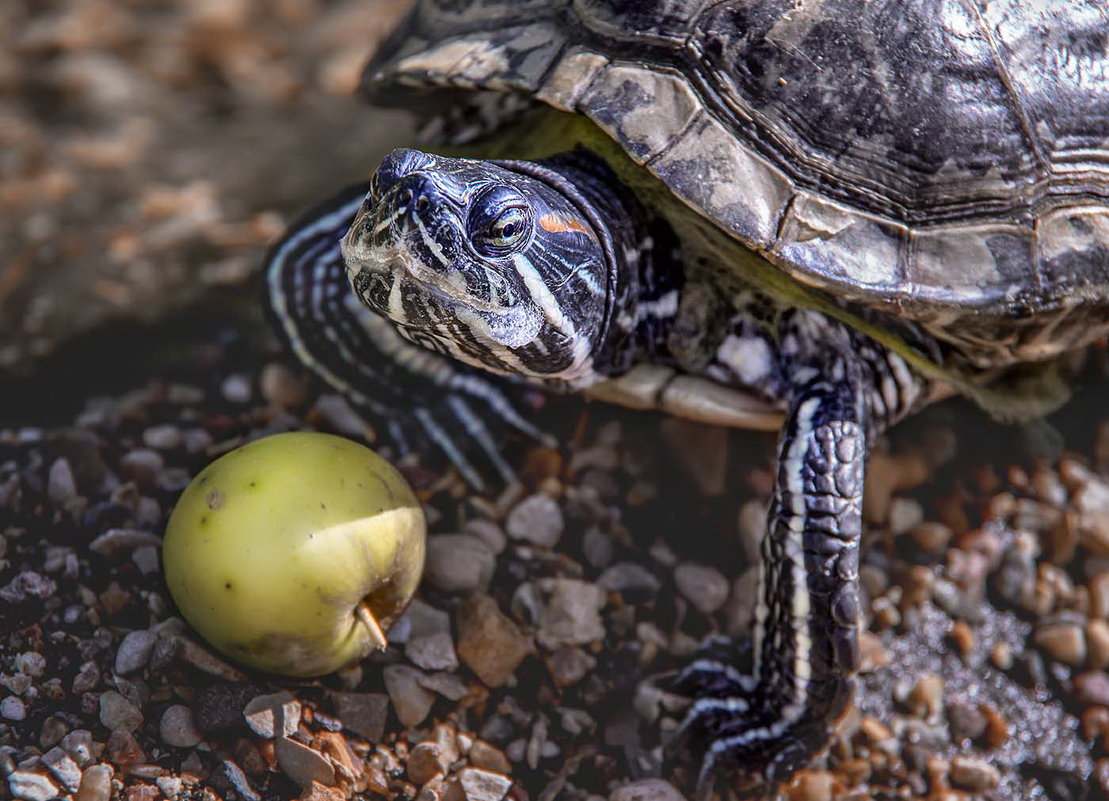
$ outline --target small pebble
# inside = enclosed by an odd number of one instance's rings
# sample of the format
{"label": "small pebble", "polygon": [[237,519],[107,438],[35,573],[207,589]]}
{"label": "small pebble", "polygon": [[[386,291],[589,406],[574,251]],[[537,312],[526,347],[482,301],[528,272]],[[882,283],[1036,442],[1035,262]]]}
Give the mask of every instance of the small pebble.
{"label": "small pebble", "polygon": [[162,741],[171,746],[178,747],[193,747],[197,745],[203,740],[203,736],[197,731],[193,721],[192,711],[187,706],[176,704],[167,708],[161,718],[159,725],[159,731]]}
{"label": "small pebble", "polygon": [[609,801],[685,801],[684,796],[670,783],[662,779],[652,778],[629,783],[613,791],[609,797]]}
{"label": "small pebble", "polygon": [[720,608],[727,601],[729,590],[729,582],[715,567],[690,563],[678,565],[674,574],[675,582],[679,590],[697,610],[706,615],[711,614]]}
{"label": "small pebble", "polygon": [[1109,706],[1109,675],[1102,671],[1089,671],[1074,677],[1074,686],[1076,697],[1081,704],[1088,705],[1094,704],[1104,706]]}
{"label": "small pebble", "polygon": [[648,599],[660,590],[662,583],[652,572],[642,565],[634,562],[619,562],[605,569],[598,579],[597,584],[608,592],[617,592],[627,595],[629,600],[640,598],[644,600]]}
{"label": "small pebble", "polygon": [[223,380],[220,389],[224,399],[231,403],[237,403],[244,404],[250,401],[253,393],[249,378],[240,374],[232,374]]}
{"label": "small pebble", "polygon": [[147,755],[130,731],[122,727],[111,732],[106,745],[106,751],[110,760],[121,766],[127,766],[147,762]]}
{"label": "small pebble", "polygon": [[158,638],[157,634],[149,630],[137,630],[128,633],[120,643],[116,654],[115,665],[115,673],[122,675],[126,675],[137,671],[146,666]]}
{"label": "small pebble", "polygon": [[71,792],[76,792],[79,788],[82,776],[82,770],[72,758],[61,748],[53,748],[42,756],[42,762],[59,783]]}
{"label": "small pebble", "polygon": [[510,511],[505,522],[506,531],[511,539],[524,541],[540,547],[552,548],[557,544],[562,535],[565,525],[563,516],[557,501],[544,493],[537,493],[523,500]]}
{"label": "small pebble", "polygon": [[270,739],[279,736],[289,737],[296,732],[301,720],[302,710],[299,702],[288,690],[282,692],[254,697],[246,705],[242,713],[249,728],[262,737]]}
{"label": "small pebble", "polygon": [[965,740],[973,740],[983,735],[986,729],[987,721],[985,714],[976,706],[959,701],[955,701],[947,705],[946,715],[952,736],[956,741]]}
{"label": "small pebble", "polygon": [[68,460],[64,458],[59,458],[54,461],[49,468],[47,482],[47,496],[51,502],[58,506],[64,506],[78,495],[76,481]]}
{"label": "small pebble", "polygon": [[404,726],[410,728],[418,725],[425,720],[435,699],[435,695],[423,687],[420,681],[421,675],[416,669],[403,665],[390,665],[384,669],[383,674],[385,685],[398,719]]}
{"label": "small pebble", "polygon": [[66,722],[62,719],[58,717],[49,717],[43,721],[42,727],[40,731],[39,743],[42,748],[48,749],[59,743],[66,734],[68,730]]}
{"label": "small pebble", "polygon": [[50,801],[59,797],[59,788],[48,776],[25,770],[18,770],[7,776],[8,788],[14,798],[21,799],[25,801]]}
{"label": "small pebble", "polygon": [[84,770],[76,797],[76,801],[109,801],[111,796],[113,771],[110,765],[101,763],[93,765]]}
{"label": "small pebble", "polygon": [[100,555],[108,557],[116,557],[130,553],[142,546],[161,547],[161,538],[156,535],[146,531],[126,528],[112,528],[97,536],[89,545],[89,550]]}
{"label": "small pebble", "polygon": [[1070,666],[1078,666],[1085,663],[1087,652],[1084,629],[1076,623],[1052,623],[1038,626],[1034,634],[1034,640],[1037,646],[1053,658]]}
{"label": "small pebble", "polygon": [[294,409],[309,401],[309,383],[306,377],[294,372],[282,363],[272,362],[264,365],[259,378],[259,384],[262,395],[270,404],[278,408],[288,410]]}
{"label": "small pebble", "polygon": [[428,537],[424,577],[429,583],[442,590],[450,592],[467,592],[486,587],[491,579],[496,566],[496,555],[482,539],[470,534],[447,534]]}
{"label": "small pebble", "polygon": [[247,684],[227,684],[217,683],[200,690],[194,703],[194,722],[199,731],[209,733],[224,731],[245,726],[243,711],[250,699],[257,695],[257,689]]}
{"label": "small pebble", "polygon": [[8,720],[15,721],[23,721],[26,717],[26,707],[23,701],[17,696],[6,696],[0,703],[0,716]]}
{"label": "small pebble", "polygon": [[104,726],[112,730],[123,729],[129,732],[134,732],[143,723],[143,715],[140,709],[116,691],[112,690],[102,693],[99,699],[99,719]]}
{"label": "small pebble", "polygon": [[949,777],[951,782],[955,787],[973,792],[985,792],[997,786],[1000,781],[1000,773],[996,767],[989,763],[981,760],[962,756],[957,756],[952,759],[949,771]]}
{"label": "small pebble", "polygon": [[453,640],[450,634],[445,631],[425,636],[411,638],[405,646],[405,654],[416,666],[429,670],[455,670],[458,666],[458,659],[456,654]]}
{"label": "small pebble", "polygon": [[1093,619],[1088,621],[1086,626],[1087,664],[1091,669],[1104,669],[1109,666],[1109,622],[1102,619]]}
{"label": "small pebble", "polygon": [[[247,801],[261,801],[262,797],[253,787],[240,766],[232,760],[224,760],[220,765],[221,770],[231,785],[240,796]],[[280,766],[280,755],[278,759]]]}
{"label": "small pebble", "polygon": [[77,729],[65,735],[61,741],[61,748],[72,757],[81,768],[86,768],[98,757],[103,747],[94,741],[90,731],[83,729]]}
{"label": "small pebble", "polygon": [[573,579],[552,579],[539,579],[536,585],[547,598],[539,614],[537,638],[541,645],[552,650],[564,645],[585,645],[604,639],[605,631],[599,612],[605,603],[605,593],[601,588],[593,584]]}
{"label": "small pebble", "polygon": [[488,687],[495,688],[505,684],[525,657],[531,653],[533,649],[530,639],[522,632],[515,622],[501,612],[496,600],[486,595],[476,593],[460,605],[457,618],[458,638],[457,656]]}
{"label": "small pebble", "polygon": [[377,693],[333,693],[337,716],[342,720],[344,727],[375,743],[382,739],[385,729],[389,700],[389,695]]}
{"label": "small pebble", "polygon": [[181,447],[183,442],[182,431],[174,424],[164,424],[150,427],[144,430],[142,436],[144,445],[155,450],[173,450]]}
{"label": "small pebble", "polygon": [[466,767],[459,771],[457,775],[467,801],[501,801],[512,787],[513,781],[510,777],[475,767]]}
{"label": "small pebble", "polygon": [[335,784],[335,770],[330,761],[321,753],[287,737],[280,737],[274,740],[276,760],[281,770],[302,788],[307,787],[313,780],[328,786]]}

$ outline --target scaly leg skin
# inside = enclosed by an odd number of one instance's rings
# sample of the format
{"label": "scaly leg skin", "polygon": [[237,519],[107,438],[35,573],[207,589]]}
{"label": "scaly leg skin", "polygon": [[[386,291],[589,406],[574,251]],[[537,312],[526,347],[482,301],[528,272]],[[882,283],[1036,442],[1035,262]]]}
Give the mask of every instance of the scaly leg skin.
{"label": "scaly leg skin", "polygon": [[[859,666],[858,629],[861,617],[858,576],[862,494],[868,444],[875,431],[900,416],[920,397],[922,386],[897,357],[859,335],[808,313],[798,313],[782,341],[783,392],[789,400],[787,418],[780,436],[775,486],[761,551],[762,571],[749,659],[751,674],[740,672],[744,649],[738,645],[731,655],[716,641],[677,678],[674,688],[695,698],[679,731],[678,745],[691,741],[704,752],[697,788],[700,798],[711,794],[719,774],[738,774],[745,780],[741,792],[762,792],[787,779],[826,744],[833,721],[844,711],[853,691],[853,674]],[[795,344],[808,344],[817,358],[798,358],[806,349]]]}

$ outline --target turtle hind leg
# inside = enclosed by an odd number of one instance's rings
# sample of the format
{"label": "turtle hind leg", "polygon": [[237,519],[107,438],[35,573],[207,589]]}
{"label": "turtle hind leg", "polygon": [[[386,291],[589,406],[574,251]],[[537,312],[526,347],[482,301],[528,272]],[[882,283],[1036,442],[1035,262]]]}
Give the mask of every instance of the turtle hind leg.
{"label": "turtle hind leg", "polygon": [[392,445],[399,454],[437,452],[473,486],[481,490],[489,483],[512,484],[518,479],[501,454],[502,433],[511,428],[537,440],[549,441],[533,424],[523,390],[509,381],[501,380],[404,339],[389,321],[362,305],[350,288],[339,244],[362,204],[369,186],[351,186],[306,214],[268,254],[265,270],[264,304],[275,329],[298,360],[341,395],[364,417],[380,443]]}

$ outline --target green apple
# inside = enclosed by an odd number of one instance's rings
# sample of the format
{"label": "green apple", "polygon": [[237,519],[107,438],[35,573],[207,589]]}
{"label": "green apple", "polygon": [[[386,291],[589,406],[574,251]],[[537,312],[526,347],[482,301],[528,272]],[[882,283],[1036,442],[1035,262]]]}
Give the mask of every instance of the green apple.
{"label": "green apple", "polygon": [[389,463],[364,446],[336,436],[316,433],[284,433],[254,441],[226,454],[202,470],[184,491],[171,515],[164,540],[163,559],[167,586],[183,616],[215,649],[248,666],[289,676],[315,676],[334,671],[386,645],[385,633],[407,605],[420,580],[425,554],[426,525],[422,510],[406,481]]}

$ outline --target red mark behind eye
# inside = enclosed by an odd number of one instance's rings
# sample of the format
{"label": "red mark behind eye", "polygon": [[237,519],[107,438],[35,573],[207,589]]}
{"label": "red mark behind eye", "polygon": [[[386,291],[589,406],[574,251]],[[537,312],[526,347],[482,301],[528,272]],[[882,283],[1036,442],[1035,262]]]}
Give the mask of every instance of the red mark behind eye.
{"label": "red mark behind eye", "polygon": [[574,231],[592,237],[591,233],[580,220],[573,218],[568,218],[559,214],[552,213],[548,213],[539,218],[539,224],[546,231],[558,233]]}

